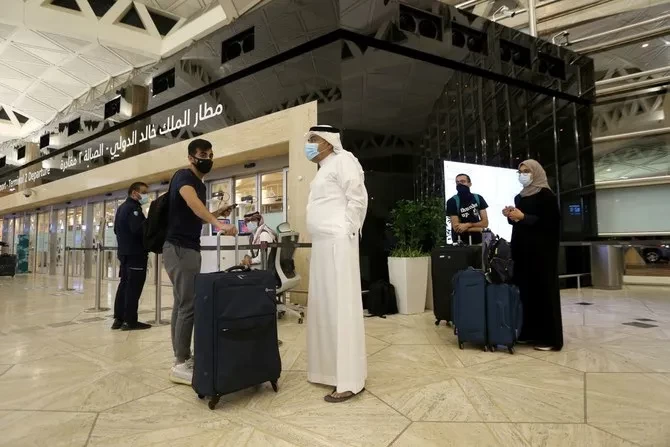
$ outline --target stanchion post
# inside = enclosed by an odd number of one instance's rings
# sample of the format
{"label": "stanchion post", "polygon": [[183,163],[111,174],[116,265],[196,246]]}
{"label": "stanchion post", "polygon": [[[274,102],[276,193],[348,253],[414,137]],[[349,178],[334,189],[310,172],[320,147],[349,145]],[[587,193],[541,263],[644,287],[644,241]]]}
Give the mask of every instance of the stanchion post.
{"label": "stanchion post", "polygon": [[267,270],[268,268],[268,249],[267,242],[261,242],[261,266],[262,270]]}
{"label": "stanchion post", "polygon": [[88,312],[104,312],[109,310],[109,308],[101,307],[102,282],[103,264],[103,255],[102,244],[97,244],[95,248],[97,254],[96,273],[95,294],[95,298],[94,307],[86,310]]}
{"label": "stanchion post", "polygon": [[162,261],[162,255],[156,252],[155,257],[154,267],[155,275],[155,315],[154,320],[148,322],[155,326],[169,324],[169,321],[163,320],[162,317],[162,267],[161,269]]}
{"label": "stanchion post", "polygon": [[75,290],[69,287],[69,275],[70,249],[69,247],[65,247],[63,255],[63,265],[64,263],[63,272],[63,290],[68,291]]}

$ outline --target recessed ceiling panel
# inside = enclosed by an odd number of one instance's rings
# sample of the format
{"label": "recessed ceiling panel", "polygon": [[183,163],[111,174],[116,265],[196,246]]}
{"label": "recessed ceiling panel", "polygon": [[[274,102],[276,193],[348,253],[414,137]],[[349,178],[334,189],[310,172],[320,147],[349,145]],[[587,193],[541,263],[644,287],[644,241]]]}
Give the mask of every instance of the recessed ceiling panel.
{"label": "recessed ceiling panel", "polygon": [[0,78],[0,85],[6,86],[19,92],[23,92],[25,90],[30,87],[30,86],[35,80],[31,78],[22,78],[24,79],[16,78]]}
{"label": "recessed ceiling panel", "polygon": [[13,62],[19,62],[32,64],[39,65],[48,65],[48,62],[41,59],[10,44],[0,51],[0,58],[4,63]]}
{"label": "recessed ceiling panel", "polygon": [[131,70],[133,68],[131,66],[119,63],[115,63],[104,61],[86,58],[82,58],[87,62],[108,74],[109,75],[114,76]]}
{"label": "recessed ceiling panel", "polygon": [[15,31],[16,27],[6,24],[0,23],[0,37],[6,39],[10,37]]}
{"label": "recessed ceiling panel", "polygon": [[76,78],[80,79],[90,85],[95,85],[105,80],[108,76],[106,73],[79,58],[76,58],[62,67],[63,71],[71,74]]}
{"label": "recessed ceiling panel", "polygon": [[39,32],[27,29],[21,29],[12,35],[11,40],[17,44],[52,50],[62,50],[62,48],[51,40],[45,37]]}
{"label": "recessed ceiling panel", "polygon": [[50,65],[39,65],[21,62],[13,61],[4,61],[5,64],[13,68],[17,71],[21,73],[21,78],[29,77],[33,77],[35,78],[39,77],[49,69]]}
{"label": "recessed ceiling panel", "polygon": [[70,51],[75,52],[79,52],[84,48],[91,45],[91,42],[89,42],[82,40],[57,34],[49,33],[42,33],[47,37],[52,40],[60,46]]}
{"label": "recessed ceiling panel", "polygon": [[60,49],[57,51],[49,49],[25,46],[20,47],[22,50],[40,58],[52,64],[57,65],[63,63],[66,58],[70,56],[70,53],[63,51],[65,50]]}

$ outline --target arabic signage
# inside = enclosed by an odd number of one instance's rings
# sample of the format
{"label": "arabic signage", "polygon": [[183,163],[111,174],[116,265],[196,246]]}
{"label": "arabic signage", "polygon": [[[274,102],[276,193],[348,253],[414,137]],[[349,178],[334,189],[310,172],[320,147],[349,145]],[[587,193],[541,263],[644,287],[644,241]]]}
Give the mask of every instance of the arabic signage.
{"label": "arabic signage", "polygon": [[[182,115],[177,118],[173,115],[168,118],[165,123],[160,126],[151,124],[140,130],[133,130],[128,138],[119,137],[118,141],[112,146],[108,146],[103,143],[84,149],[75,156],[70,152],[67,157],[61,160],[59,167],[61,171],[76,167],[106,156],[111,160],[117,159],[130,148],[140,143],[152,140],[158,136],[169,136],[174,132],[189,126],[196,127],[201,123],[207,120],[220,115],[225,111],[223,105],[209,106],[206,102],[199,105],[196,111],[192,113],[191,109],[186,109]],[[6,180],[0,183],[0,192],[11,191],[18,186],[31,183],[50,174],[52,168],[41,168],[31,172],[21,173],[15,178]]]}

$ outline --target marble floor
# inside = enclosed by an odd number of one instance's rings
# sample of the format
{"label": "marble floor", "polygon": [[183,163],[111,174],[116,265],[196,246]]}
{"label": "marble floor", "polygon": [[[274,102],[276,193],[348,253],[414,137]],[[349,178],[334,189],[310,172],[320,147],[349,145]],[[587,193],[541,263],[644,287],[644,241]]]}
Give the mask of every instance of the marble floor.
{"label": "marble floor", "polygon": [[[670,288],[629,287],[622,291],[569,290],[562,294],[566,344],[563,352],[537,352],[520,346],[516,355],[457,349],[451,329],[434,326],[432,314],[366,319],[369,377],[365,394],[338,406],[323,402],[327,389],[306,383],[305,327],[290,319],[279,322],[284,369],[277,395],[268,386],[226,397],[214,412],[186,386],[174,386],[166,379],[172,360],[168,325],[141,332],[111,332],[109,312],[88,313],[83,310],[93,305],[93,283],[77,284],[76,291],[60,292],[57,278],[28,276],[0,279],[0,445],[15,446],[358,446],[506,446],[590,446],[670,446]],[[147,288],[142,303],[142,318],[152,318],[153,289]],[[103,304],[110,305],[115,283],[103,286]],[[171,289],[164,287],[164,318],[169,318]]]}

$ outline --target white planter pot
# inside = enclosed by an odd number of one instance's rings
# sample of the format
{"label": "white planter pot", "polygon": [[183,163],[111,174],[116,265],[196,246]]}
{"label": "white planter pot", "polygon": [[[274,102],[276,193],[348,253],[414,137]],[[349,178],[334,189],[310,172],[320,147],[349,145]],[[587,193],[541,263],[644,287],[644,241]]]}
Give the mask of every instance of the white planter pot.
{"label": "white planter pot", "polygon": [[390,282],[395,288],[399,313],[404,314],[414,314],[423,313],[425,310],[428,280],[428,271],[430,263],[430,257],[412,258],[394,258],[392,257],[388,259],[389,276]]}

